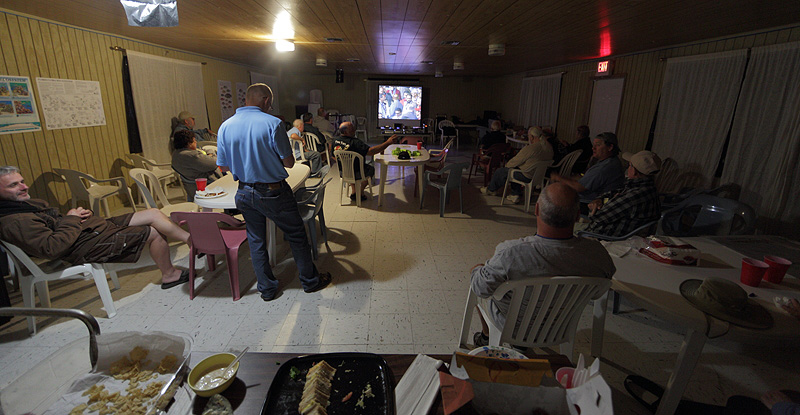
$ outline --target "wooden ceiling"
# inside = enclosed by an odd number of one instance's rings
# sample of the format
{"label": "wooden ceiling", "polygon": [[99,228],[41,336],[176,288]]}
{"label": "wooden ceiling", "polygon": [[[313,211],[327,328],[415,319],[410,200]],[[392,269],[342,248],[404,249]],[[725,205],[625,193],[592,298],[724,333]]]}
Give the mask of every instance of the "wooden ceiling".
{"label": "wooden ceiling", "polygon": [[[170,28],[129,27],[122,5],[116,0],[2,0],[3,8],[56,21],[228,60],[270,71],[312,73],[330,73],[337,67],[349,73],[425,75],[440,71],[447,75],[494,76],[556,66],[589,59],[623,54],[776,27],[800,24],[800,0],[404,0],[178,0],[179,26]],[[296,52],[278,53],[269,39],[276,17],[287,11],[294,27]],[[506,54],[499,57],[488,57],[488,44],[505,43]],[[316,58],[327,58],[328,68],[315,67]],[[465,70],[453,70],[454,61],[463,62]],[[457,46],[443,45],[444,41],[459,41]],[[343,42],[327,42],[328,37],[341,38]]]}

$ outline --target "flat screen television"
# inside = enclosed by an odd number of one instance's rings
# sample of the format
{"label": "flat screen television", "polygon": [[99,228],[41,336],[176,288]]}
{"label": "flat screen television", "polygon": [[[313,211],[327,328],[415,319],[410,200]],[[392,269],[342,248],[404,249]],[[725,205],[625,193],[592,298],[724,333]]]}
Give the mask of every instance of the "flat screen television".
{"label": "flat screen television", "polygon": [[421,120],[422,102],[422,86],[385,85],[379,85],[378,92],[378,120]]}

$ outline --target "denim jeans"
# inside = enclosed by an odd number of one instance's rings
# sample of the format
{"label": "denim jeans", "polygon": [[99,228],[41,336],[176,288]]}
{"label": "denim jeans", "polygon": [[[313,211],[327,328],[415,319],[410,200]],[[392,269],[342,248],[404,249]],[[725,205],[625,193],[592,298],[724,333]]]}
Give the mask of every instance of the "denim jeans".
{"label": "denim jeans", "polygon": [[[494,192],[504,187],[507,180],[509,169],[505,167],[500,167],[493,174],[490,182],[488,186],[488,190]],[[511,183],[511,194],[518,195],[522,195],[522,186],[515,183]],[[527,183],[533,179],[528,178],[520,172],[517,172],[513,178]]]}
{"label": "denim jeans", "polygon": [[290,245],[298,270],[299,278],[304,289],[309,290],[315,288],[319,282],[319,274],[312,260],[311,248],[306,235],[305,226],[300,216],[296,201],[290,187],[284,180],[279,189],[271,190],[265,187],[245,185],[237,191],[235,198],[236,205],[245,219],[253,266],[257,279],[257,289],[263,296],[273,296],[278,288],[278,282],[275,278],[269,263],[267,230],[268,220],[272,220],[284,234],[284,238]]}

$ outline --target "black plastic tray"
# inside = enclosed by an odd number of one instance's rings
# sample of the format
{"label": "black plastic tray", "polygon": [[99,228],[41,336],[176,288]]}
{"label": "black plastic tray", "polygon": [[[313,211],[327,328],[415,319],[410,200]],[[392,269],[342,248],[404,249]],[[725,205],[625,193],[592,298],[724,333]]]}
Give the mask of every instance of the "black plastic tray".
{"label": "black plastic tray", "polygon": [[[355,414],[372,415],[392,415],[396,414],[393,377],[386,361],[378,355],[367,353],[332,353],[305,356],[291,359],[282,365],[272,382],[261,412],[262,415],[292,415],[299,414],[299,406],[307,372],[317,362],[324,360],[336,369],[332,384],[330,402],[326,412],[330,415]],[[355,406],[368,382],[371,386],[372,392],[375,396],[364,400],[365,408],[360,408]],[[290,376],[290,371],[293,366],[301,371],[294,380]],[[349,392],[353,392],[352,397],[346,402],[341,401]]]}

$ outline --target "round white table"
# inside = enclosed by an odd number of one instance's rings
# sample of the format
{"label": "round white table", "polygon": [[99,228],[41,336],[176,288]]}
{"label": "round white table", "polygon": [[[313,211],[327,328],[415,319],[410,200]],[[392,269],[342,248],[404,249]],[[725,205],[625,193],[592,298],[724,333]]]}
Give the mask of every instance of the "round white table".
{"label": "round white table", "polygon": [[[380,165],[381,172],[380,174],[379,197],[378,207],[382,205],[385,184],[387,177],[388,165],[399,166],[421,167],[430,160],[430,156],[427,150],[424,148],[417,150],[416,145],[410,145],[394,144],[387,147],[382,154],[378,154],[374,156],[374,161]],[[400,160],[391,153],[396,148],[402,148],[410,151],[420,151],[421,155],[407,160]],[[423,187],[423,174],[421,170],[418,170],[417,175],[420,192]]]}
{"label": "round white table", "polygon": [[[207,198],[195,197],[195,203],[206,211],[210,211],[213,209],[236,209],[235,196],[238,189],[238,181],[234,180],[233,175],[229,173],[208,185],[207,189],[222,188],[227,194],[217,198]],[[303,186],[310,173],[310,167],[301,163],[295,163],[294,167],[286,169],[290,176],[286,180],[293,192]],[[268,234],[269,236],[268,249],[269,258],[271,266],[275,264],[276,240],[276,227],[273,221],[268,221]]]}

